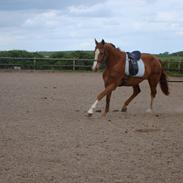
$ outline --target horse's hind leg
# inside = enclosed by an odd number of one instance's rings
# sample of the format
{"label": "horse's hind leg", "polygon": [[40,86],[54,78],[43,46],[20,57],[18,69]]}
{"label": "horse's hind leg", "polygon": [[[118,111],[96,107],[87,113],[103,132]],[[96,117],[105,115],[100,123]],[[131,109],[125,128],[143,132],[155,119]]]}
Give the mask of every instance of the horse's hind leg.
{"label": "horse's hind leg", "polygon": [[152,77],[148,79],[149,84],[151,92],[151,97],[150,108],[146,110],[148,111],[146,112],[152,112],[153,108],[153,102],[155,97],[157,93],[157,88],[156,90],[157,86],[157,85],[159,81],[159,77],[155,76],[157,77]]}
{"label": "horse's hind leg", "polygon": [[135,85],[137,86],[133,86],[133,93],[125,102],[121,110],[122,112],[126,112],[127,111],[127,107],[129,104],[140,92],[141,91],[139,85]]}

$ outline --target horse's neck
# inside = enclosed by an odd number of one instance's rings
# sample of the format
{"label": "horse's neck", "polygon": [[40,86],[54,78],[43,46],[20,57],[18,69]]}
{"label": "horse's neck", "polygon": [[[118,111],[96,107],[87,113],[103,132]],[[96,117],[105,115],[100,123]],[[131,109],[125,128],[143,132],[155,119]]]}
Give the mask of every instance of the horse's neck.
{"label": "horse's neck", "polygon": [[109,55],[108,60],[107,58],[107,63],[106,64],[107,68],[111,68],[117,63],[121,61],[125,60],[126,55],[125,52],[119,51],[115,51],[117,52],[114,52],[110,54]]}

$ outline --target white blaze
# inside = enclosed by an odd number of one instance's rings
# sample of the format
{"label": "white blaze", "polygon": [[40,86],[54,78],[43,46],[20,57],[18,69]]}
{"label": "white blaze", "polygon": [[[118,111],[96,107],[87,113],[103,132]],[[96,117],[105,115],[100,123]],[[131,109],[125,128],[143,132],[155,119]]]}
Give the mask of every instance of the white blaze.
{"label": "white blaze", "polygon": [[95,62],[98,58],[98,56],[100,52],[98,48],[97,48],[95,52]]}
{"label": "white blaze", "polygon": [[92,69],[95,70],[97,64],[98,56],[100,52],[98,48],[97,48],[95,52],[95,56],[93,64]]}

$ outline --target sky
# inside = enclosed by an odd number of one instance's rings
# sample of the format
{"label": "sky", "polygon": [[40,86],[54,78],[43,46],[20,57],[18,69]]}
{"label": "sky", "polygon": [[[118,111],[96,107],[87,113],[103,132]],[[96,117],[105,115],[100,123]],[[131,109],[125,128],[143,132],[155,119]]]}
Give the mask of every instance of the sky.
{"label": "sky", "polygon": [[5,50],[18,49],[32,51],[53,51],[76,50],[94,50],[95,44],[94,40],[95,38],[99,41],[103,39],[114,44],[122,50],[127,51],[139,50],[143,52],[153,53],[174,52],[183,50],[183,0],[97,0],[15,0],[0,0],[0,50]]}

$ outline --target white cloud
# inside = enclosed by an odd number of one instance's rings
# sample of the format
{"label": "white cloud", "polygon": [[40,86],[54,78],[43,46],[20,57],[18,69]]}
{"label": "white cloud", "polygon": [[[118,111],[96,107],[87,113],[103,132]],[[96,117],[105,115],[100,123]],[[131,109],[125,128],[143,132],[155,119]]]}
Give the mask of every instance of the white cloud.
{"label": "white cloud", "polygon": [[53,10],[48,10],[50,11],[46,11],[39,13],[38,13],[27,19],[23,25],[25,26],[32,27],[40,27],[44,26],[49,27],[53,27],[57,25],[59,20],[58,13],[57,11]]}
{"label": "white cloud", "polygon": [[177,18],[179,18],[178,15],[178,13],[174,11],[164,11],[162,12],[158,12],[155,18],[158,20],[156,21],[167,22],[173,22],[177,21]]}

